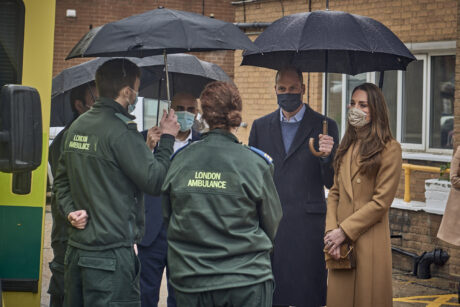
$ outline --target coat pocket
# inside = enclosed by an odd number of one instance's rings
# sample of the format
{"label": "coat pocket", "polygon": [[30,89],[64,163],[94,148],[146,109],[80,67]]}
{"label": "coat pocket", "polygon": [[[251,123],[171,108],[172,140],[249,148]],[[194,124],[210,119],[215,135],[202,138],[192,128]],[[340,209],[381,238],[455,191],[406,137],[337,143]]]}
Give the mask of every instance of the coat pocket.
{"label": "coat pocket", "polygon": [[80,256],[78,262],[78,266],[81,268],[82,278],[87,285],[88,289],[92,289],[97,292],[104,293],[108,293],[112,291],[113,284],[114,274],[116,267],[117,262],[115,258],[111,258],[91,256]]}
{"label": "coat pocket", "polygon": [[89,256],[82,256],[79,258],[78,265],[81,267],[107,271],[115,271],[116,265],[116,259],[114,258],[105,258]]}

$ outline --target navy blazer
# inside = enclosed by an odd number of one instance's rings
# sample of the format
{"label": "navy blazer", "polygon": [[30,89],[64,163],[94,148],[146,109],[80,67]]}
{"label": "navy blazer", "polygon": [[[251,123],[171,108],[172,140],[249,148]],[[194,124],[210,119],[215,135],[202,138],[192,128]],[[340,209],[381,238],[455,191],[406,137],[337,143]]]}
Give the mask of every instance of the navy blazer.
{"label": "navy blazer", "polygon": [[[148,246],[152,244],[155,240],[160,232],[162,228],[163,223],[163,219],[161,203],[161,197],[157,196],[153,196],[148,194],[144,194],[145,214],[145,232],[143,237],[139,245],[144,246]],[[201,135],[200,133],[192,129],[192,142],[200,139]],[[147,135],[147,130],[141,132],[145,140]]]}
{"label": "navy blazer", "polygon": [[283,214],[275,240],[272,266],[276,284],[273,301],[273,305],[289,305],[307,307],[316,307],[326,305],[326,272],[323,249],[323,240],[325,225],[326,205],[324,187],[330,188],[333,183],[334,172],[332,166],[332,157],[339,142],[337,125],[333,120],[328,119],[328,134],[333,137],[335,144],[333,154],[324,159],[316,157],[310,152],[308,144],[310,137],[315,138],[315,146],[318,151],[318,135],[322,133],[322,123],[324,116],[316,112],[306,105],[306,110],[289,151],[285,152],[281,129],[279,109],[265,116],[254,121],[249,138],[249,145],[256,147],[270,155],[273,159],[274,165],[274,180],[282,204]]}

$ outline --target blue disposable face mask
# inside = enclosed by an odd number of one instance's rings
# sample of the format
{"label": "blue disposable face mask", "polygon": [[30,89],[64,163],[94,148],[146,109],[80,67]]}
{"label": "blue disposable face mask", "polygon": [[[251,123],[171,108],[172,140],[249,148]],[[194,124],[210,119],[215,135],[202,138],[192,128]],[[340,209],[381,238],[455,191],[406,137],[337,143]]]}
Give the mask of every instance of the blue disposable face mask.
{"label": "blue disposable face mask", "polygon": [[301,104],[302,103],[301,98],[301,94],[299,93],[297,94],[277,94],[278,105],[284,110],[287,112],[292,112],[296,110]]}
{"label": "blue disposable face mask", "polygon": [[130,113],[134,112],[136,105],[138,101],[138,91],[137,93],[134,89],[130,88],[129,89],[133,91],[136,95],[135,99],[131,105],[128,101],[128,113]]}
{"label": "blue disposable face mask", "polygon": [[194,123],[195,118],[195,114],[191,113],[187,111],[179,111],[175,112],[176,116],[177,116],[177,120],[180,125],[180,131],[183,132],[190,130]]}

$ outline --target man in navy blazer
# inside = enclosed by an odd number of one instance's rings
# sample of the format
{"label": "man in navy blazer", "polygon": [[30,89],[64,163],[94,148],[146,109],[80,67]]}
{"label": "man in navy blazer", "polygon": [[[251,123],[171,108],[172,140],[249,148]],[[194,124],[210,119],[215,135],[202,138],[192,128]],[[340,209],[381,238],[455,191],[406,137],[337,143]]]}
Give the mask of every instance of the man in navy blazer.
{"label": "man in navy blazer", "polygon": [[[254,121],[250,133],[249,144],[267,153],[273,158],[275,167],[274,178],[283,209],[283,216],[276,236],[272,258],[272,267],[276,284],[273,301],[274,306],[316,307],[326,305],[326,286],[327,276],[323,250],[324,246],[323,239],[324,235],[326,206],[324,187],[331,188],[334,175],[332,164],[335,148],[339,141],[337,124],[328,118],[329,135],[321,135],[324,116],[314,111],[308,105],[301,103],[305,89],[301,72],[292,67],[277,72],[275,88],[280,109]],[[315,157],[309,149],[308,143],[310,136],[316,139],[315,149],[325,153],[326,157]]]}
{"label": "man in navy blazer", "polygon": [[[145,233],[143,239],[138,245],[138,254],[141,264],[140,282],[141,294],[141,307],[156,307],[158,304],[162,277],[165,267],[168,275],[167,260],[167,251],[166,228],[163,223],[162,209],[161,204],[161,197],[156,197],[146,194],[144,198],[145,206]],[[192,95],[185,93],[179,93],[173,97],[171,106],[175,111],[181,128],[176,138],[174,146],[174,151],[176,151],[189,143],[200,139],[200,133],[191,129],[198,112],[196,99]],[[143,132],[144,137],[149,145],[155,144],[162,132],[154,128]],[[168,293],[167,306],[172,307],[176,306],[174,291],[168,281]]]}

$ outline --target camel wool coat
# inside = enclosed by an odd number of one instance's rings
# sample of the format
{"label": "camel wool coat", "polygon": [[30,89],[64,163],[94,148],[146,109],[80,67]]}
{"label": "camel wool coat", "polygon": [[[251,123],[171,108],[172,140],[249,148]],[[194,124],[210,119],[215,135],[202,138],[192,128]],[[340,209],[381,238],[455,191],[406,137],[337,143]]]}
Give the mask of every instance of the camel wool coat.
{"label": "camel wool coat", "polygon": [[460,246],[460,176],[460,147],[459,145],[453,157],[451,162],[450,173],[451,189],[442,221],[438,232],[437,237],[453,245]]}
{"label": "camel wool coat", "polygon": [[399,143],[393,140],[389,142],[381,153],[381,165],[374,176],[367,176],[359,172],[358,159],[352,159],[353,146],[351,146],[343,157],[338,174],[335,175],[334,184],[328,195],[326,222],[326,232],[341,227],[353,245],[356,262],[356,269],[329,270],[327,297],[327,307],[392,307],[392,261],[388,212],[394,198],[399,182],[402,162],[401,147]]}

